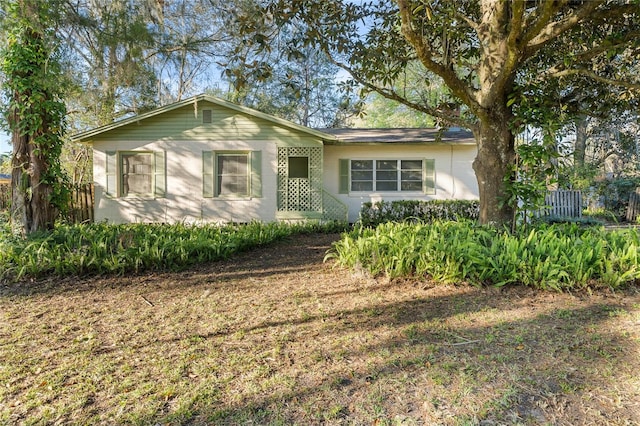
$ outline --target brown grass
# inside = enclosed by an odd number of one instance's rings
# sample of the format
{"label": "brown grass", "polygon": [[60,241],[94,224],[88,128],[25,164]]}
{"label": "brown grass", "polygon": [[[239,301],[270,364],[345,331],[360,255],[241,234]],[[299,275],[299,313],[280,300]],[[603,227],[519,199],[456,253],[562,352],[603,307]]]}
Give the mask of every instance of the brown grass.
{"label": "brown grass", "polygon": [[460,286],[435,287],[426,282],[377,280],[321,262],[335,235],[307,235],[246,253],[232,260],[199,267],[188,272],[28,283],[0,289],[0,424],[318,424],[535,425],[640,425],[640,292],[633,288],[623,293],[571,294],[545,293],[524,288],[482,289]]}

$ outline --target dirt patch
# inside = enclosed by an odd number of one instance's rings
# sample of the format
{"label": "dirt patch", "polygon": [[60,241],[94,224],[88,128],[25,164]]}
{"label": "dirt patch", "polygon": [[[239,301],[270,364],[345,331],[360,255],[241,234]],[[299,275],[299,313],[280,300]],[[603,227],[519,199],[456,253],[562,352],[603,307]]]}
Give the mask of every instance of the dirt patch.
{"label": "dirt patch", "polygon": [[546,293],[524,288],[491,289],[462,286],[435,286],[427,281],[391,281],[333,267],[321,260],[336,235],[304,235],[181,273],[155,273],[122,277],[52,280],[2,287],[0,302],[0,423],[280,424],[482,424],[626,425],[640,423],[640,295],[636,288],[621,293],[571,294]]}

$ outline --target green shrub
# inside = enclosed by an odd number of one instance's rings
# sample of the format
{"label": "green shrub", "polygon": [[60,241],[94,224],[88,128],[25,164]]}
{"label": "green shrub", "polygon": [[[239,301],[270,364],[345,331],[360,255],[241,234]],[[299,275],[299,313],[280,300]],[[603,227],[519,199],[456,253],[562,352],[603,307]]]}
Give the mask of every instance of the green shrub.
{"label": "green shrub", "polygon": [[479,226],[469,222],[437,222],[432,224],[386,223],[374,228],[360,228],[343,235],[342,239],[334,244],[326,258],[335,258],[342,266],[363,268],[375,276],[383,274],[392,277],[410,277],[428,278],[441,283],[467,282],[471,284],[500,286],[512,284],[520,284],[543,289],[561,290],[597,286],[619,287],[640,279],[639,259],[640,241],[636,229],[608,231],[601,227],[584,227],[574,224],[542,225],[515,233],[490,227]]}
{"label": "green shrub", "polygon": [[640,177],[620,177],[615,179],[602,181],[595,185],[595,192],[600,196],[606,210],[614,215],[618,221],[624,221],[631,193],[640,185]]}
{"label": "green shrub", "polygon": [[574,224],[582,226],[603,226],[605,223],[605,221],[596,216],[588,215],[584,215],[580,217],[558,216],[556,215],[550,215],[546,216],[541,216],[537,218],[532,222],[535,224]]}
{"label": "green shrub", "polygon": [[248,224],[213,225],[163,224],[133,224],[113,225],[102,223],[94,224],[58,225],[52,232],[33,235],[25,239],[6,233],[0,237],[0,278],[14,280],[47,275],[120,274],[132,271],[155,270],[179,270],[194,264],[224,259],[238,252],[256,246],[270,243],[294,234],[317,232],[340,232],[346,230],[346,225],[342,223],[319,224],[315,223],[288,225],[290,224],[253,222]]}
{"label": "green shrub", "polygon": [[619,223],[619,217],[615,214],[603,208],[586,208],[582,213],[584,218],[588,218],[592,220],[600,222],[601,224],[612,223],[616,224]]}
{"label": "green shrub", "polygon": [[429,201],[417,200],[400,200],[388,202],[382,201],[373,203],[369,202],[363,203],[360,213],[360,222],[363,226],[368,227],[376,226],[381,223],[392,222],[417,221],[429,223],[436,221],[449,220],[457,221],[464,220],[477,220],[479,215],[479,202],[476,200],[433,200]]}

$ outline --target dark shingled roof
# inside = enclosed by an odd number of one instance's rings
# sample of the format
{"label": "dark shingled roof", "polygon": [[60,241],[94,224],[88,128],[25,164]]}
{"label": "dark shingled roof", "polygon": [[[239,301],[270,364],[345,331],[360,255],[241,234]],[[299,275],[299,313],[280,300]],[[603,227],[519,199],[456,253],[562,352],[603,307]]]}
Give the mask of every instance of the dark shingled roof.
{"label": "dark shingled roof", "polygon": [[477,144],[471,131],[456,129],[444,131],[443,129],[429,128],[405,128],[383,129],[366,129],[352,128],[334,129],[328,128],[316,130],[332,135],[339,140],[337,142],[327,141],[328,144],[365,144],[388,143],[400,143],[405,144],[428,143]]}

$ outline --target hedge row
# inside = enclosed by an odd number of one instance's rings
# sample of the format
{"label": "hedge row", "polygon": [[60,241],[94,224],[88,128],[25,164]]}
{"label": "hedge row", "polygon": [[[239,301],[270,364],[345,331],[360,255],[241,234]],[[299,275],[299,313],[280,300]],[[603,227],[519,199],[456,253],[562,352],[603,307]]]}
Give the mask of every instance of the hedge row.
{"label": "hedge row", "polygon": [[477,221],[479,214],[479,201],[475,200],[433,200],[429,201],[417,200],[401,200],[388,202],[384,201],[372,203],[371,202],[363,203],[360,213],[360,221],[363,226],[372,227],[382,223],[391,222],[417,222],[432,223],[436,221],[455,221],[468,220]]}

